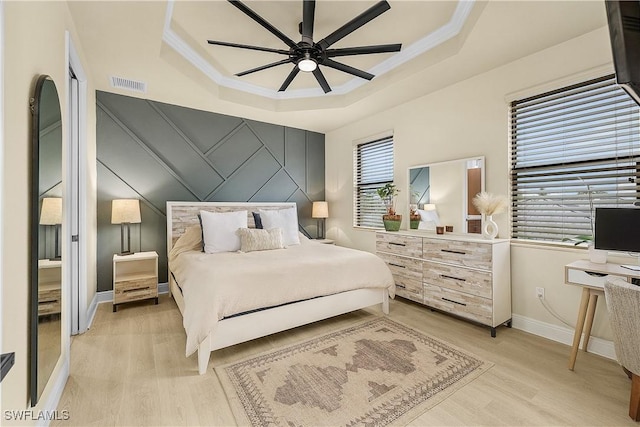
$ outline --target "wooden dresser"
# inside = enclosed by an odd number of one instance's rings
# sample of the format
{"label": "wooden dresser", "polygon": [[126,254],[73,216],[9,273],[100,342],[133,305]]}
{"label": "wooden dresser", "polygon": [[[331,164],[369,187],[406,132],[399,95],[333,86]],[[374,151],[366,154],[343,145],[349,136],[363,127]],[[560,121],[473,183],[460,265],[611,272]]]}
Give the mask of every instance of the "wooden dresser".
{"label": "wooden dresser", "polygon": [[502,324],[511,325],[510,246],[509,239],[486,240],[479,236],[448,233],[441,235],[433,233],[412,231],[386,232],[376,232],[376,252],[388,265],[395,279],[397,295],[446,312],[489,326],[491,330],[491,336],[495,337],[496,327]]}

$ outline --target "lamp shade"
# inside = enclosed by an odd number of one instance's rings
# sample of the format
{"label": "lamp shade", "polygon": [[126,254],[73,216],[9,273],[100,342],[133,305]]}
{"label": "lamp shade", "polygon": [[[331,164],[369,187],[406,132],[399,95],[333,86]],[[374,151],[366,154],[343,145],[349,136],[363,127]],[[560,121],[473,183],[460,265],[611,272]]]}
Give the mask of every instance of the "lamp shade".
{"label": "lamp shade", "polygon": [[436,205],[434,204],[424,204],[423,209],[423,210],[428,211],[435,211],[436,209]]}
{"label": "lamp shade", "polygon": [[139,200],[135,199],[116,199],[112,201],[112,211],[111,222],[112,224],[133,223],[141,223],[141,218],[140,211]]}
{"label": "lamp shade", "polygon": [[62,198],[43,198],[40,216],[40,225],[55,225],[62,224]]}
{"label": "lamp shade", "polygon": [[325,201],[315,201],[317,202],[313,202],[312,213],[312,218],[328,218],[329,215],[328,210],[328,203]]}

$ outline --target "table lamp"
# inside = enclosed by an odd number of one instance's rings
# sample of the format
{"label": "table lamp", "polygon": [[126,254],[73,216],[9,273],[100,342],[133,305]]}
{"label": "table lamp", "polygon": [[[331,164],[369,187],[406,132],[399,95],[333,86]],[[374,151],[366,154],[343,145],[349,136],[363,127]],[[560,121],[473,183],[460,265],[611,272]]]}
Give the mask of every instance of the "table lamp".
{"label": "table lamp", "polygon": [[[127,255],[132,254],[130,243],[130,224],[135,223],[141,223],[139,200],[135,199],[116,199],[112,201],[112,209],[111,224],[121,224],[121,250],[120,255]],[[127,242],[126,251],[124,246],[125,236],[125,230],[126,228]]]}
{"label": "table lamp", "polygon": [[325,221],[328,216],[328,203],[325,201],[314,201],[312,209],[312,218],[316,218],[318,221],[318,226],[317,239],[325,239]]}
{"label": "table lamp", "polygon": [[47,226],[55,226],[55,241],[54,258],[51,260],[60,260],[61,258],[59,248],[59,232],[62,221],[62,198],[56,197],[42,198],[42,203],[39,224]]}

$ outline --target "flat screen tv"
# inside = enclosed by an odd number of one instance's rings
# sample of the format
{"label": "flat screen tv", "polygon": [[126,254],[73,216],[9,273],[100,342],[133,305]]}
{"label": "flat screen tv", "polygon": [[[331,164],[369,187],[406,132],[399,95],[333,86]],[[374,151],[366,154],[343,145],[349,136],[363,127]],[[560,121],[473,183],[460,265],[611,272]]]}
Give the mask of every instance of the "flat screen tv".
{"label": "flat screen tv", "polygon": [[640,0],[612,1],[605,1],[610,38],[617,83],[640,105]]}
{"label": "flat screen tv", "polygon": [[[595,228],[594,245],[596,249],[638,253],[640,256],[640,208],[595,208]],[[640,266],[624,266],[635,270],[640,269]]]}

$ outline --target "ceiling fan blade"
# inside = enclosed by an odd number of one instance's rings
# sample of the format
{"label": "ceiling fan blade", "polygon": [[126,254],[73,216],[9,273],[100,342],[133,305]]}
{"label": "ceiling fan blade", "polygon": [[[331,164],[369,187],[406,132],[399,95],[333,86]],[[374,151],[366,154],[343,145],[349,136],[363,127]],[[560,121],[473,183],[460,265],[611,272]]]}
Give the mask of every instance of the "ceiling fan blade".
{"label": "ceiling fan blade", "polygon": [[229,2],[248,16],[269,31],[281,40],[291,48],[295,48],[297,44],[288,37],[252,10],[247,6],[238,0],[228,0]]}
{"label": "ceiling fan blade", "polygon": [[299,71],[299,69],[296,64],[281,86],[278,91],[281,92],[286,90],[293,80],[297,75]]}
{"label": "ceiling fan blade", "polygon": [[313,71],[313,74],[325,93],[331,92],[331,88],[325,78],[319,67]]}
{"label": "ceiling fan blade", "polygon": [[309,44],[309,45],[313,45],[313,32],[314,22],[315,4],[315,0],[303,0],[303,8],[302,35],[302,41]]}
{"label": "ceiling fan blade", "polygon": [[281,49],[275,49],[257,46],[247,45],[227,42],[210,40],[207,40],[208,44],[217,45],[238,48],[254,50],[289,55],[289,51]]}
{"label": "ceiling fan blade", "polygon": [[236,74],[236,76],[240,77],[249,74],[259,71],[261,71],[270,68],[288,63],[292,62],[291,61],[290,59],[287,59],[283,60],[268,64],[252,69],[241,72]]}
{"label": "ceiling fan blade", "polygon": [[319,44],[323,50],[327,48],[338,41],[380,15],[390,9],[390,6],[386,0],[382,0],[338,29],[317,43]]}
{"label": "ceiling fan blade", "polygon": [[340,63],[329,59],[325,59],[322,63],[322,65],[342,71],[356,76],[365,79],[369,80],[374,79],[375,75],[369,73],[350,66],[345,64]]}
{"label": "ceiling fan blade", "polygon": [[388,44],[386,45],[378,45],[355,47],[335,49],[329,49],[325,52],[328,57],[333,57],[346,56],[368,54],[386,53],[393,52],[397,52],[401,50],[401,44]]}

